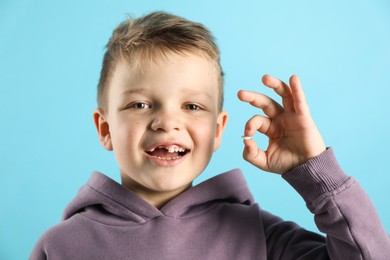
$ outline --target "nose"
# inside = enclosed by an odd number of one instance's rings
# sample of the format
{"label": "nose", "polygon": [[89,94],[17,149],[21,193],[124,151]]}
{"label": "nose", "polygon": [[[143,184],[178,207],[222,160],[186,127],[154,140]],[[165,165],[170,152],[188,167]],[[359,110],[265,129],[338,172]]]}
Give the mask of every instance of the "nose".
{"label": "nose", "polygon": [[174,130],[180,130],[181,128],[181,119],[180,121],[179,111],[175,111],[168,109],[161,109],[160,111],[156,112],[156,113],[151,123],[151,129],[154,131],[161,131],[168,132]]}

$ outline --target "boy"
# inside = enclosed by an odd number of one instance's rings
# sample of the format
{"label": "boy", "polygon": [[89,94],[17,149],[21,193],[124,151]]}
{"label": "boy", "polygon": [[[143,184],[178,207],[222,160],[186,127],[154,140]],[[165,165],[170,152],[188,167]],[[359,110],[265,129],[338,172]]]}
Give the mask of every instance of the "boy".
{"label": "boy", "polygon": [[[268,75],[263,77],[263,83],[282,97],[283,107],[263,94],[246,91],[238,92],[239,99],[263,110],[266,116],[256,115],[246,123],[243,155],[246,160],[263,170],[281,174],[302,196],[315,217],[319,229],[327,234],[327,238],[305,230],[293,223],[284,221],[259,208],[253,199],[239,170],[232,170],[193,187],[192,182],[206,167],[214,151],[219,147],[228,116],[222,109],[223,99],[223,75],[219,60],[219,51],[209,31],[201,25],[166,13],[152,13],[146,16],[124,22],[115,30],[107,46],[98,89],[98,108],[93,114],[100,141],[104,148],[114,152],[120,170],[122,186],[102,174],[96,172],[64,211],[64,221],[44,234],[32,252],[31,259],[326,259],[390,259],[390,241],[369,199],[354,179],[345,175],[337,164],[331,149],[327,149],[311,117],[297,76],[292,76],[288,85]],[[266,135],[270,141],[266,151],[260,150],[251,138],[257,130]]]}

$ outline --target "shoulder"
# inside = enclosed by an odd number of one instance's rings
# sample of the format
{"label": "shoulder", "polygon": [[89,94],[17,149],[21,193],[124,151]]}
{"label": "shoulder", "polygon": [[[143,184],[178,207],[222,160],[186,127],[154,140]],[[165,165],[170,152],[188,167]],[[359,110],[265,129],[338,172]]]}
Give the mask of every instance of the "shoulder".
{"label": "shoulder", "polygon": [[87,235],[87,225],[84,224],[89,221],[84,221],[84,216],[83,218],[79,213],[71,218],[64,221],[54,226],[49,229],[40,237],[35,246],[29,259],[46,259],[46,256],[51,255],[65,255],[59,251],[65,251],[79,244],[85,235]]}

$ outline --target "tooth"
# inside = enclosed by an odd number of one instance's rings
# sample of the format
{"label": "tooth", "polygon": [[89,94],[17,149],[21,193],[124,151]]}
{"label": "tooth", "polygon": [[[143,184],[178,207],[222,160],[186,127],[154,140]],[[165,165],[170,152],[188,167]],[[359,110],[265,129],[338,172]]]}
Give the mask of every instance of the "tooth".
{"label": "tooth", "polygon": [[164,148],[165,149],[170,153],[186,152],[185,151],[187,150],[184,148],[180,147],[176,145],[172,145],[168,147],[161,146],[152,148],[146,151],[149,152],[154,152],[157,148],[160,149]]}

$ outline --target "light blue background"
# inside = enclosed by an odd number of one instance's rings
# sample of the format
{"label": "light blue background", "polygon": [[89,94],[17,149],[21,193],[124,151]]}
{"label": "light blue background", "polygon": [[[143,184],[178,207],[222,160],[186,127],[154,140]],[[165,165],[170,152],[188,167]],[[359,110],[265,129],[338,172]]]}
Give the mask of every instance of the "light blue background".
{"label": "light blue background", "polygon": [[[63,209],[89,177],[92,170],[99,170],[118,180],[119,175],[112,153],[106,152],[99,144],[92,120],[92,112],[96,106],[95,95],[104,47],[113,29],[128,13],[138,16],[154,10],[165,10],[205,24],[214,32],[222,53],[222,63],[226,76],[226,109],[231,113],[223,144],[208,169],[197,182],[237,166],[244,170],[248,182],[257,200],[263,208],[312,230],[316,230],[312,216],[305,207],[304,202],[280,176],[262,172],[245,162],[241,156],[243,146],[241,137],[245,122],[257,111],[238,101],[235,93],[241,88],[262,91],[275,97],[269,90],[261,86],[260,79],[263,74],[269,73],[285,80],[293,73],[300,75],[315,120],[328,146],[332,146],[344,170],[358,179],[371,197],[388,232],[390,231],[390,172],[389,168],[390,124],[389,106],[390,86],[390,4],[387,0],[321,1],[160,1],[34,0],[0,0],[0,184],[1,207],[0,220],[0,259],[26,259],[39,236],[50,227],[59,222]],[[258,141],[265,147],[265,138],[257,137]]]}

